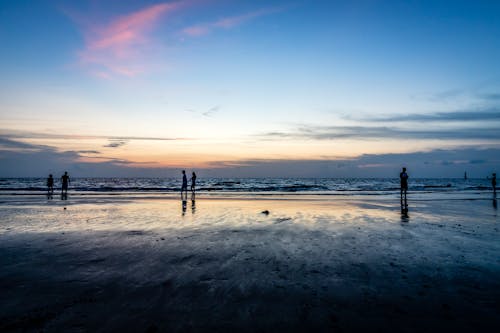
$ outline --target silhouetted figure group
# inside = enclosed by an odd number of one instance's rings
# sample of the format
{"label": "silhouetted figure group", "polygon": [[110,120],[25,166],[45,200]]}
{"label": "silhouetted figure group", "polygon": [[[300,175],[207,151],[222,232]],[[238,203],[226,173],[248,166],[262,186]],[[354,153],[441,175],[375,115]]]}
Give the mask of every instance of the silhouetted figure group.
{"label": "silhouetted figure group", "polygon": [[[186,198],[187,201],[188,182],[185,170],[182,170],[182,179],[181,194],[181,198]],[[195,196],[196,179],[197,177],[195,173],[196,172],[192,172],[192,177],[190,178],[191,184],[191,189],[190,187],[191,193],[191,199],[194,200]]]}
{"label": "silhouetted figure group", "polygon": [[[406,167],[403,167],[400,176],[400,196],[401,212],[404,217],[408,218],[408,203],[407,199],[408,183],[409,178]],[[182,176],[181,195],[183,215],[185,214],[187,203],[188,181],[185,170],[182,170]],[[61,200],[67,200],[68,190],[70,178],[66,170],[61,177]],[[192,172],[192,175],[190,179],[191,183],[190,192],[191,190],[192,212],[194,213],[196,208],[195,207],[196,181],[197,177],[195,172]],[[52,200],[54,191],[54,179],[51,173],[46,181],[47,189],[47,198]],[[491,182],[493,193],[494,206],[496,209],[496,188],[497,184],[496,177],[496,173],[492,174]]]}
{"label": "silhouetted figure group", "polygon": [[[70,178],[67,172],[67,170],[62,177],[61,175],[61,184],[62,182],[61,191],[61,200],[66,200],[67,198],[68,189],[70,181]],[[47,187],[47,196],[48,200],[53,198],[54,188],[54,179],[51,173],[49,176],[46,183]]]}

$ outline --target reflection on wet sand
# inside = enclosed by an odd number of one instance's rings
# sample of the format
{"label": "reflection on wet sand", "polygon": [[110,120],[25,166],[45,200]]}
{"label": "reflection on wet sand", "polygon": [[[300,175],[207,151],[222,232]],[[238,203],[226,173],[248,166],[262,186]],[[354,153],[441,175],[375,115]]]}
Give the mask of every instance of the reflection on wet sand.
{"label": "reflection on wet sand", "polygon": [[[187,200],[182,200],[182,216],[185,216],[187,209]],[[193,215],[196,211],[196,207],[195,200],[191,200],[191,211]]]}
{"label": "reflection on wet sand", "polygon": [[402,210],[401,217],[401,222],[408,223],[410,219],[408,212],[409,213],[408,208],[407,207],[403,212]]}
{"label": "reflection on wet sand", "polygon": [[401,190],[400,204],[401,206],[401,221],[405,223],[409,222],[409,211],[407,197],[407,191],[405,190],[406,191]]}
{"label": "reflection on wet sand", "polygon": [[[488,326],[498,323],[498,317],[491,307],[499,298],[500,264],[497,259],[500,249],[497,219],[491,212],[490,195],[487,201],[412,201],[412,223],[403,226],[395,212],[397,197],[386,201],[367,198],[360,200],[200,200],[191,202],[192,217],[182,218],[178,213],[178,195],[174,200],[137,200],[75,205],[73,201],[23,205],[2,205],[2,222],[0,226],[0,281],[0,308],[7,312],[0,322],[0,331],[7,331],[13,327],[20,331],[66,331],[74,326],[83,331],[154,331],[165,332],[204,331],[279,331],[283,332],[328,331],[385,331],[388,320],[396,331],[431,331],[438,326],[456,332],[474,322],[473,331],[487,331]],[[187,200],[181,200],[183,215],[187,209]]]}

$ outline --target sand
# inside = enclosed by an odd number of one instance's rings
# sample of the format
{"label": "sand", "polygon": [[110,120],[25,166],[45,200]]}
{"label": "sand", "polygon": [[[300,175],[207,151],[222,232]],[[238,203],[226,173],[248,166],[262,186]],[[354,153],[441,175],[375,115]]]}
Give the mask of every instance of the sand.
{"label": "sand", "polygon": [[396,197],[336,197],[320,198],[303,196],[298,198],[276,197],[261,199],[220,199],[198,198],[194,207],[188,200],[184,212],[181,202],[173,199],[119,199],[87,200],[72,197],[69,201],[20,200],[0,202],[0,332],[98,332],[121,331],[144,332],[324,332],[377,331],[418,332],[430,331],[493,332],[500,326],[500,240],[498,212],[491,199],[466,200],[441,198],[410,200],[409,217],[401,216]]}

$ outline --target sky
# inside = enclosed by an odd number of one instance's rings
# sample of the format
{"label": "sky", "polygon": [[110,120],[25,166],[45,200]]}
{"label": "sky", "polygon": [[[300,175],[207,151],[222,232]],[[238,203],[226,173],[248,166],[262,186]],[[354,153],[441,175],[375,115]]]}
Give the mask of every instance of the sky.
{"label": "sky", "polygon": [[74,177],[177,177],[181,169],[196,170],[200,176],[237,177],[395,177],[404,165],[413,177],[462,177],[466,170],[470,177],[483,178],[500,169],[500,1],[329,1],[189,0],[169,1],[87,0],[71,1],[53,0],[21,1],[0,0],[0,177],[40,177],[68,170]]}

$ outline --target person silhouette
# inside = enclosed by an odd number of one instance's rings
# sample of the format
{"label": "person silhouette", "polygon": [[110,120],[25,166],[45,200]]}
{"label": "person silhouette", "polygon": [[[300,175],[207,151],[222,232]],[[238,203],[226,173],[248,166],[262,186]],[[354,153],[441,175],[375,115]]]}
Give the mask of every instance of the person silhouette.
{"label": "person silhouette", "polygon": [[406,167],[402,167],[402,171],[400,174],[400,180],[401,188],[400,186],[401,205],[401,209],[402,213],[407,214],[408,210],[407,197],[408,183],[408,179],[409,177],[406,171]]}
{"label": "person silhouette", "polygon": [[53,174],[49,174],[49,178],[48,176],[46,184],[47,186],[47,196],[50,198],[52,198],[54,190],[54,179],[52,175]]}
{"label": "person silhouette", "polygon": [[196,180],[197,176],[196,176],[195,172],[192,172],[192,176],[190,180],[191,180],[191,188],[192,200],[194,200],[195,192]]}
{"label": "person silhouette", "polygon": [[62,199],[67,199],[67,195],[68,187],[70,182],[70,178],[66,170],[64,174],[61,178],[62,184],[61,193]]}
{"label": "person silhouette", "polygon": [[183,196],[184,194],[187,199],[187,179],[186,175],[185,170],[182,170],[183,177],[182,178],[181,196],[181,197],[184,201],[184,196]]}
{"label": "person silhouette", "polygon": [[493,193],[496,194],[496,173],[493,173],[492,176],[491,182],[493,190]]}

